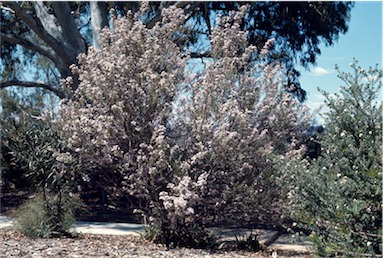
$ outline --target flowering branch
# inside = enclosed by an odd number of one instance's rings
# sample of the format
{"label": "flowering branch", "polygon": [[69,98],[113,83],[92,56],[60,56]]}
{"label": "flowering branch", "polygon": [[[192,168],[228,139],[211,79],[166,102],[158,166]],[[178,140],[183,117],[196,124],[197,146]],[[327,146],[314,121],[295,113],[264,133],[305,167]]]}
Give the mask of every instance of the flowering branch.
{"label": "flowering branch", "polygon": [[[161,2],[161,4],[158,13],[152,20],[147,23],[147,28],[152,29],[156,24],[156,23],[160,22],[163,18],[162,14],[161,13],[162,10],[169,7],[169,3],[167,2]],[[191,4],[191,2],[187,1],[179,1],[175,3],[174,6],[178,8],[182,8],[186,7],[186,6]]]}

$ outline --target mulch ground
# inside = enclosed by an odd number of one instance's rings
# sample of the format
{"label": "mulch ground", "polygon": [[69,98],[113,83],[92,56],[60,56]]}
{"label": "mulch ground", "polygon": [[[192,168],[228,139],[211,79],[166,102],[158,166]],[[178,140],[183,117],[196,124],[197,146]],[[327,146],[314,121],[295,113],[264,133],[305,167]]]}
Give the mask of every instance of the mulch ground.
{"label": "mulch ground", "polygon": [[216,258],[235,257],[233,258],[254,257],[268,257],[268,254],[243,252],[231,252],[219,251],[212,253],[206,250],[180,248],[174,249],[168,249],[161,245],[146,241],[136,236],[122,236],[82,234],[72,238],[65,237],[46,239],[33,239],[11,230],[0,230],[0,257],[8,258],[9,257],[40,257],[44,258],[57,257],[139,257],[167,257],[171,258],[176,257],[198,258],[199,257]]}
{"label": "mulch ground", "polygon": [[[10,229],[0,229],[0,258],[17,257],[39,257],[43,258],[56,257],[142,257],[167,257],[171,258],[176,257],[199,258],[204,257],[211,258],[221,258],[232,257],[236,258],[245,257],[271,257],[272,253],[268,252],[254,252],[218,250],[214,252],[208,250],[190,249],[185,248],[167,249],[165,246],[149,242],[137,236],[96,235],[86,234],[79,234],[73,237],[65,237],[46,239],[37,239],[29,238],[21,234]],[[137,218],[128,213],[107,205],[100,205],[100,199],[88,199],[86,209],[81,210],[77,217],[78,220],[121,222],[139,222]],[[32,194],[24,190],[9,190],[0,192],[1,201],[0,206],[1,214],[9,215],[15,209],[29,199]],[[281,254],[277,257],[309,257],[311,256],[296,255],[293,253]]]}

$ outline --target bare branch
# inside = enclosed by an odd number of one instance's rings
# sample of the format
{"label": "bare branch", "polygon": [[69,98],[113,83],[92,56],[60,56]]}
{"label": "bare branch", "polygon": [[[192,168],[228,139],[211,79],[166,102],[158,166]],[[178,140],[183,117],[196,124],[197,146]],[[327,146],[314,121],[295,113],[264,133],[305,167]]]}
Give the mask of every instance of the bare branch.
{"label": "bare branch", "polygon": [[207,52],[200,52],[202,53],[194,52],[190,53],[190,57],[193,58],[211,58],[212,56],[211,52],[209,51],[205,51]]}
{"label": "bare branch", "polygon": [[50,91],[54,93],[60,98],[66,98],[66,96],[65,92],[61,89],[54,87],[51,85],[46,84],[38,82],[22,81],[16,79],[14,80],[7,81],[3,82],[0,82],[0,89],[2,89],[13,86],[17,86],[31,88],[42,88]]}
{"label": "bare branch", "polygon": [[66,63],[68,66],[72,64],[72,62],[66,53],[66,49],[64,44],[61,42],[57,40],[38,24],[34,18],[29,14],[23,10],[17,2],[3,2],[3,5],[5,5],[9,7],[15,12],[16,16],[23,20],[43,41],[54,50],[64,63]]}
{"label": "bare branch", "polygon": [[4,10],[8,11],[12,13],[16,13],[10,8],[6,7],[1,4],[0,3],[0,8]]}
{"label": "bare branch", "polygon": [[33,43],[32,42],[25,39],[20,38],[14,35],[8,34],[1,32],[0,31],[0,36],[2,40],[11,44],[16,44],[26,48],[30,50],[36,51],[42,55],[46,56],[48,58],[54,62],[58,67],[64,67],[64,65],[61,60],[61,59],[57,58],[57,56],[54,51],[50,48],[42,45],[38,45]]}
{"label": "bare branch", "polygon": [[212,30],[211,28],[211,25],[209,15],[208,3],[206,2],[202,2],[201,5],[202,5],[203,13],[203,17],[207,25],[207,26],[209,33],[210,35]]}

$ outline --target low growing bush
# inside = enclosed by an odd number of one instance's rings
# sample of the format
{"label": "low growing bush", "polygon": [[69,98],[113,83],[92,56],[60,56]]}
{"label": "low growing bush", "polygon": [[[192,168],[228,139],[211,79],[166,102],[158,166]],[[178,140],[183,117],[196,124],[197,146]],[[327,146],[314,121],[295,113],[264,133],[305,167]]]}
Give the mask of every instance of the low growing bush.
{"label": "low growing bush", "polygon": [[30,237],[35,237],[46,238],[66,235],[70,235],[70,229],[75,220],[74,213],[81,203],[76,197],[72,196],[67,192],[63,192],[58,195],[47,194],[40,193],[28,201],[14,212],[16,229],[22,233]]}

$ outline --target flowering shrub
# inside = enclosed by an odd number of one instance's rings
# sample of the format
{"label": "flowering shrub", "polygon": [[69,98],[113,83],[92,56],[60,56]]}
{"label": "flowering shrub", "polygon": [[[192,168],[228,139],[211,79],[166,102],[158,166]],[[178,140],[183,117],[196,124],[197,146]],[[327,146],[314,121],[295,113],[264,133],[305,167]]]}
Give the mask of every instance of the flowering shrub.
{"label": "flowering shrub", "polygon": [[320,140],[322,147],[321,157],[309,164],[294,167],[297,172],[296,180],[291,183],[297,187],[295,191],[297,204],[293,207],[298,220],[304,222],[309,229],[313,231],[312,235],[318,251],[322,255],[336,254],[346,256],[374,255],[382,253],[382,110],[382,102],[377,99],[381,86],[382,72],[376,68],[365,70],[359,67],[355,61],[352,65],[353,74],[339,72],[339,77],[345,82],[345,86],[341,87],[341,94],[333,96],[325,92],[326,102],[330,110],[326,115],[325,133]]}
{"label": "flowering shrub", "polygon": [[149,144],[141,144],[137,157],[137,169],[126,176],[127,180],[127,191],[131,194],[147,202],[146,206],[141,207],[149,218],[150,225],[156,228],[160,232],[152,240],[158,241],[167,245],[188,246],[204,248],[212,244],[213,238],[202,227],[201,220],[195,214],[194,207],[202,201],[198,194],[203,189],[206,182],[206,175],[203,171],[194,182],[191,178],[185,162],[181,160],[182,153],[177,145],[171,146],[165,138],[165,126],[159,126],[154,130],[152,138]]}
{"label": "flowering shrub", "polygon": [[[83,172],[83,179],[87,181],[94,180],[97,174],[103,174],[103,180],[97,182],[109,191],[113,190],[115,182],[121,182],[116,186],[121,187],[125,171],[135,170],[136,157],[142,143],[149,143],[154,129],[159,124],[166,124],[171,108],[177,85],[181,82],[184,63],[181,53],[177,46],[172,42],[172,38],[184,20],[181,11],[164,10],[164,15],[163,23],[158,24],[151,30],[146,29],[145,25],[138,21],[139,13],[134,17],[130,16],[125,19],[113,19],[113,32],[107,29],[102,32],[100,50],[91,47],[87,54],[83,54],[78,57],[81,65],[72,69],[80,75],[81,85],[71,99],[62,103],[61,114],[63,122],[63,129],[68,137],[68,145],[72,150],[72,156]],[[71,85],[71,77],[62,83]]]}
{"label": "flowering shrub", "polygon": [[[258,51],[266,55],[273,39],[261,50],[246,44],[247,33],[240,30],[240,23],[247,7],[243,6],[239,12],[219,17],[211,37],[212,58],[205,61],[205,68],[198,73],[186,72],[186,66],[191,59],[174,44],[174,38],[179,36],[184,17],[182,11],[172,7],[163,11],[163,20],[152,29],[148,29],[139,21],[140,13],[134,17],[113,19],[113,30],[104,30],[101,34],[101,50],[90,48],[88,54],[79,56],[79,67],[73,67],[81,82],[72,99],[61,103],[62,130],[67,134],[72,162],[82,167],[85,179],[93,173],[112,173],[123,183],[125,191],[144,202],[142,209],[149,218],[150,225],[158,228],[161,235],[158,240],[166,244],[202,246],[211,238],[202,230],[207,223],[234,222],[244,219],[260,222],[274,221],[269,217],[273,214],[276,223],[283,215],[281,205],[286,197],[286,188],[283,183],[284,177],[275,170],[270,158],[277,155],[285,159],[299,159],[305,150],[299,143],[309,120],[308,110],[282,88],[284,69],[278,64],[253,63],[248,60]],[[65,83],[70,84],[70,77]]]}
{"label": "flowering shrub", "polygon": [[[285,189],[281,183],[282,178],[273,167],[272,160],[273,155],[280,155],[285,159],[300,158],[304,150],[299,141],[308,125],[309,117],[308,110],[289,94],[282,89],[283,69],[279,64],[250,63],[251,56],[258,50],[251,46],[246,46],[247,33],[239,30],[241,20],[246,7],[244,5],[242,11],[218,18],[217,27],[213,30],[211,39],[213,58],[206,62],[206,67],[202,74],[197,76],[192,75],[188,85],[189,93],[182,102],[181,115],[176,118],[176,127],[175,138],[190,159],[185,161],[192,176],[197,171],[205,171],[207,175],[207,182],[203,193],[205,218],[217,223],[225,222],[238,224],[242,222],[248,223],[279,223],[284,209]],[[260,52],[266,54],[274,39],[271,39]]]}

